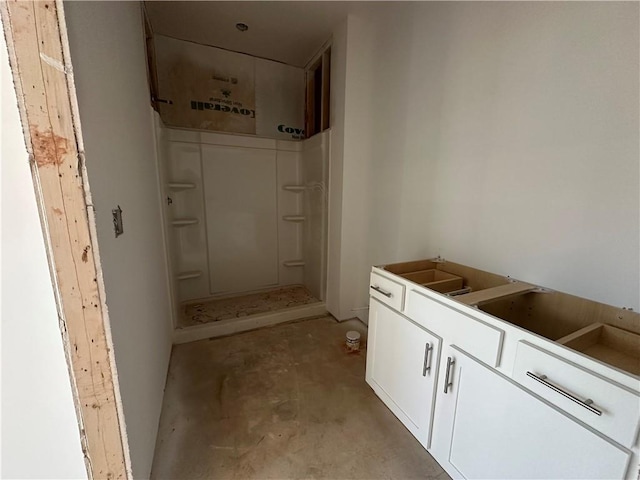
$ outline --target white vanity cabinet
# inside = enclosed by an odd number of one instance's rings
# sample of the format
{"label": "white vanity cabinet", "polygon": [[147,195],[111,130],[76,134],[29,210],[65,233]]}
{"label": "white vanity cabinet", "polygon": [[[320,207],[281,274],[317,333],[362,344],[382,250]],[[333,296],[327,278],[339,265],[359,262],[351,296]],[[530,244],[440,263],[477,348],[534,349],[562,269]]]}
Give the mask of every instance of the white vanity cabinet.
{"label": "white vanity cabinet", "polygon": [[433,411],[441,339],[432,333],[420,327],[408,319],[372,297],[370,307],[368,339],[366,380],[380,398],[421,443],[425,448],[429,447],[430,433]]}
{"label": "white vanity cabinet", "polygon": [[[366,379],[379,397],[452,477],[470,479],[561,478],[639,480],[640,379],[633,366],[640,353],[640,318],[637,313],[600,304],[456,264],[443,265],[440,258],[372,268]],[[451,296],[431,287],[454,276],[464,277],[464,286],[456,285]],[[626,341],[612,344],[605,334],[625,328]],[[619,364],[603,362],[601,358],[614,361],[625,356]],[[584,317],[596,324],[585,328]],[[565,308],[573,304],[580,315]],[[448,276],[433,273],[441,268]],[[563,346],[570,341],[574,348]],[[631,371],[619,367],[630,365]]]}
{"label": "white vanity cabinet", "polygon": [[550,403],[456,347],[444,347],[442,359],[443,368],[441,373],[442,391],[439,391],[435,413],[437,420],[434,425],[432,454],[453,477],[472,479],[481,478],[504,479],[532,478],[549,479],[603,479],[624,478],[632,452],[567,415]]}

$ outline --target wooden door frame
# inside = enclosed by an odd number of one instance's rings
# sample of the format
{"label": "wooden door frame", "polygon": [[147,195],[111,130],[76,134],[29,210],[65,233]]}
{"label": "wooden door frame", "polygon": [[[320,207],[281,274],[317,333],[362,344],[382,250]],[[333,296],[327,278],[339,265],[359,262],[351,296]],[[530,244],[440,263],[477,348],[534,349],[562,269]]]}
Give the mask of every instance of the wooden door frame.
{"label": "wooden door frame", "polygon": [[95,219],[84,160],[84,150],[62,0],[0,1],[0,11],[29,159],[45,242],[56,304],[78,421],[81,443],[89,478],[119,479],[132,478],[128,444],[119,388],[96,234]]}

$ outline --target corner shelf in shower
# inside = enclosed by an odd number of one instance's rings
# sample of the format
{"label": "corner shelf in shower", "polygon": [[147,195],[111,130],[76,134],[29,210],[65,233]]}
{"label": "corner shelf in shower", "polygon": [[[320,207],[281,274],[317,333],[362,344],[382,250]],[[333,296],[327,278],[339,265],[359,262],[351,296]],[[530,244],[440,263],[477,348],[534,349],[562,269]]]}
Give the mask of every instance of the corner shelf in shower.
{"label": "corner shelf in shower", "polygon": [[296,267],[303,266],[305,265],[305,261],[301,260],[291,260],[289,261],[284,261],[283,264],[286,267]]}
{"label": "corner shelf in shower", "polygon": [[302,215],[286,215],[282,217],[284,219],[283,220],[291,222],[302,222],[306,220],[306,217]]}
{"label": "corner shelf in shower", "polygon": [[285,185],[282,187],[283,189],[284,190],[299,193],[304,191],[305,190],[305,186],[301,185]]}
{"label": "corner shelf in shower", "polygon": [[193,183],[183,182],[170,182],[169,181],[168,186],[171,190],[177,191],[182,190],[195,189],[196,187],[197,186]]}
{"label": "corner shelf in shower", "polygon": [[176,227],[180,227],[198,224],[199,220],[195,218],[179,218],[181,219],[176,219],[171,222],[172,226]]}
{"label": "corner shelf in shower", "polygon": [[196,270],[194,271],[187,271],[177,274],[176,277],[179,280],[184,280],[197,278],[201,276],[202,276],[202,271]]}

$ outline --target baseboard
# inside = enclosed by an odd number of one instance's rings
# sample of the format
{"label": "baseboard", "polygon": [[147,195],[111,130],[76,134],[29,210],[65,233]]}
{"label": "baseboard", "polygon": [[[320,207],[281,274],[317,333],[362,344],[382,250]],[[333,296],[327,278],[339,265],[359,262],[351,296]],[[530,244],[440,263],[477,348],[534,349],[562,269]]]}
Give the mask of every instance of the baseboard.
{"label": "baseboard", "polygon": [[181,328],[174,330],[173,339],[173,344],[181,344],[210,338],[223,336],[287,322],[294,320],[327,314],[325,303],[319,302],[317,303],[289,308],[274,312],[263,313],[249,316],[225,320],[189,327]]}

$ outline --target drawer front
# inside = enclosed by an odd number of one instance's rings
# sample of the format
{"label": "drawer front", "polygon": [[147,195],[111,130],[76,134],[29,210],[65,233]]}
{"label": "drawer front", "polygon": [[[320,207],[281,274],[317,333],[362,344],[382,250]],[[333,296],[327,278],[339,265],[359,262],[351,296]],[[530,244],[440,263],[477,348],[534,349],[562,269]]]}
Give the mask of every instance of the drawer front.
{"label": "drawer front", "polygon": [[630,447],[635,443],[640,417],[640,394],[601,376],[587,369],[540,348],[525,341],[520,341],[518,345],[512,378],[525,387],[595,429],[626,447]]}
{"label": "drawer front", "polygon": [[407,296],[406,315],[421,325],[445,339],[447,344],[455,345],[490,366],[495,367],[499,365],[500,357],[504,335],[504,331],[446,305],[440,303],[417,290],[410,290]]}
{"label": "drawer front", "polygon": [[375,273],[371,273],[370,280],[370,295],[385,304],[398,311],[403,311],[404,305],[404,300],[405,286],[401,283]]}

